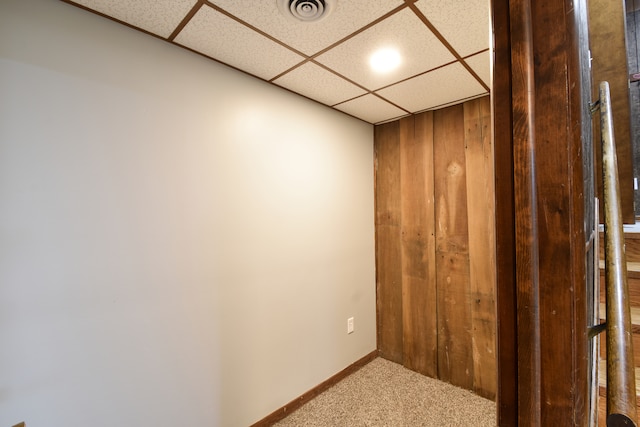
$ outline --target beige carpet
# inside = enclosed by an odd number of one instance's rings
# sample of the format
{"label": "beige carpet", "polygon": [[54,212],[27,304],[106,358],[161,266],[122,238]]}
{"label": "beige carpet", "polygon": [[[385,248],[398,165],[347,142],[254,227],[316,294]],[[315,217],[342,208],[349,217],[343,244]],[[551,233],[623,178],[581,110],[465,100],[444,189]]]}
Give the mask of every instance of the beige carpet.
{"label": "beige carpet", "polygon": [[361,369],[321,394],[275,425],[280,427],[325,426],[337,427],[364,426],[404,427],[423,426],[471,426],[475,427],[496,426],[495,416],[496,410],[495,403],[467,391],[408,370],[400,365],[381,358],[377,358]]}

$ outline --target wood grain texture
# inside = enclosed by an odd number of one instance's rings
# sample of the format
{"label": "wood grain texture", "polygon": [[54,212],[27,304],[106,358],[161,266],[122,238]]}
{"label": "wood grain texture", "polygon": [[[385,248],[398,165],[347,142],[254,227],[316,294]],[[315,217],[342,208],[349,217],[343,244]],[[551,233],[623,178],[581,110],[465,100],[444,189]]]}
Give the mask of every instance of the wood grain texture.
{"label": "wood grain texture", "polygon": [[[598,88],[601,81],[608,81],[610,86],[618,163],[623,219],[625,223],[635,223],[633,179],[633,162],[630,127],[631,123],[629,93],[629,75],[626,46],[625,6],[623,1],[591,0],[588,3],[591,52],[593,58],[592,67],[593,100],[598,98]],[[602,201],[602,182],[601,178],[602,162],[602,154],[597,143],[596,171],[598,175],[597,183],[599,196]],[[595,136],[599,140],[599,131]]]}
{"label": "wood grain texture", "polygon": [[[629,297],[629,302],[630,306],[640,307],[640,274],[637,272],[628,271],[628,275]],[[602,285],[600,291],[600,302],[604,303],[606,300],[605,293],[604,280],[605,282],[604,270],[600,270],[600,281]]]}
{"label": "wood grain texture", "polygon": [[399,122],[396,121],[374,127],[374,133],[375,167],[375,196],[376,224],[392,225],[399,226],[401,218],[400,193],[400,181],[401,177],[400,170],[399,131]]}
{"label": "wood grain texture", "polygon": [[468,231],[466,189],[466,168],[464,148],[464,115],[463,104],[453,106],[434,112],[434,162],[436,213],[436,252],[441,253],[468,253]]}
{"label": "wood grain texture", "polygon": [[464,110],[462,104],[434,112],[434,150],[436,242],[438,321],[438,371],[440,379],[465,388],[472,389],[474,383],[471,327],[471,304],[469,268],[469,241],[468,230],[466,176]]}
{"label": "wood grain texture", "polygon": [[457,386],[472,390],[474,383],[471,321],[471,296],[469,290],[469,259],[467,254],[443,253],[437,253],[438,307],[438,378]]}
{"label": "wood grain texture", "polygon": [[[571,201],[572,191],[570,179],[572,172],[570,154],[571,146],[569,133],[570,117],[567,113],[559,114],[541,108],[535,111],[535,136],[555,135],[555,138],[535,137],[536,168],[539,193],[537,202],[538,222],[537,236],[541,253],[539,259],[541,355],[541,375],[542,425],[560,425],[573,417],[573,390],[564,386],[574,381],[572,369],[567,369],[572,363],[573,354],[572,335],[575,331],[573,307],[575,297],[570,285],[573,267],[572,252],[577,252],[577,248],[572,248],[571,235]],[[566,74],[568,59],[565,36],[559,32],[544,34],[534,33],[534,55],[539,54],[539,49],[545,49],[546,61],[536,64],[535,87],[536,105],[567,105]],[[566,28],[567,24],[563,2],[543,5],[533,4],[533,12],[536,20],[547,22],[555,28]],[[565,270],[569,280],[557,273]],[[584,238],[579,242],[584,248]]]}
{"label": "wood grain texture", "polygon": [[[494,92],[496,203],[498,270],[498,342],[500,366],[498,405],[499,426],[585,425],[587,411],[584,404],[586,397],[585,354],[588,347],[585,337],[585,268],[586,258],[584,229],[589,226],[584,220],[590,210],[584,200],[586,179],[581,170],[585,164],[581,156],[585,147],[578,112],[582,109],[580,61],[576,45],[580,44],[576,23],[577,11],[585,7],[585,1],[537,2],[529,0],[494,0],[493,7],[495,42]],[[507,378],[505,370],[514,375]],[[513,358],[517,361],[514,373]]]}
{"label": "wood grain texture", "polygon": [[404,365],[408,368],[432,377],[437,377],[437,334],[436,323],[435,250],[433,201],[433,114],[428,112],[417,116],[411,116],[400,120],[401,217],[402,229],[402,274],[403,318],[403,353]]}
{"label": "wood grain texture", "polygon": [[510,17],[509,0],[492,0],[492,16],[494,40],[494,67],[492,91],[494,150],[496,249],[496,292],[497,322],[496,335],[498,378],[496,401],[497,411],[497,425],[508,427],[518,426],[518,356],[517,333],[517,302],[515,288],[516,279],[515,272],[515,237],[514,196],[513,126],[512,83]]}
{"label": "wood grain texture", "polygon": [[497,380],[495,349],[496,325],[495,312],[495,225],[493,157],[491,142],[491,122],[490,101],[487,97],[464,103],[465,151],[469,241],[469,266],[472,330],[472,344],[474,371],[474,389],[479,395],[495,399]]}
{"label": "wood grain texture", "polygon": [[402,293],[401,247],[400,176],[400,153],[398,141],[399,135],[399,122],[394,122],[375,127],[375,162],[376,236],[377,297],[377,332],[378,348],[382,357],[399,363],[403,362]]}
{"label": "wood grain texture", "polygon": [[[634,364],[636,367],[640,367],[640,331],[637,330],[639,329],[637,326],[632,329],[634,329],[632,337],[632,342],[634,354]],[[600,356],[601,360],[606,360],[606,332],[602,332],[599,336],[601,341],[600,352]]]}
{"label": "wood grain texture", "polygon": [[569,220],[570,224],[569,235],[571,251],[571,274],[574,279],[572,289],[572,308],[571,319],[573,326],[572,341],[572,383],[574,387],[571,398],[575,425],[583,425],[594,419],[597,411],[597,402],[591,400],[592,395],[596,396],[596,380],[592,376],[597,366],[593,356],[597,354],[595,345],[588,337],[588,331],[584,326],[592,327],[597,315],[596,302],[598,297],[597,270],[597,255],[592,240],[597,234],[597,219],[595,201],[595,185],[593,157],[593,138],[590,109],[590,64],[588,21],[588,8],[586,0],[578,0],[565,3],[567,33],[573,36],[567,48],[568,112],[569,168]]}
{"label": "wood grain texture", "polygon": [[[495,246],[494,191],[490,105],[489,96],[445,109],[414,115],[386,125],[376,126],[376,251],[378,294],[378,346],[382,357],[401,362],[408,368],[452,383],[493,399],[496,392]],[[468,194],[467,185],[472,185],[474,194]],[[473,236],[473,256],[469,253]],[[474,230],[469,229],[471,215]],[[465,122],[465,108],[469,116]]]}
{"label": "wood grain texture", "polygon": [[539,303],[540,283],[538,276],[539,250],[537,234],[537,223],[538,219],[535,144],[535,129],[536,109],[534,79],[533,28],[534,24],[531,2],[524,0],[510,2],[511,37],[512,95],[512,128],[514,192],[515,241],[517,322],[518,396],[518,425],[540,426],[542,414],[541,388],[540,309]]}

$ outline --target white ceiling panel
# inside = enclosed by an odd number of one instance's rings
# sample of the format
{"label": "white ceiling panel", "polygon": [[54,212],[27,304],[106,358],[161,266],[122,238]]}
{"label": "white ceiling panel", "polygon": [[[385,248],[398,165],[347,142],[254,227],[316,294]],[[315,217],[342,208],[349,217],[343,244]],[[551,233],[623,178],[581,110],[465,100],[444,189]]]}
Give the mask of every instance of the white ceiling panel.
{"label": "white ceiling panel", "polygon": [[465,59],[465,61],[478,75],[489,88],[492,84],[491,77],[491,58],[489,50],[484,52]]}
{"label": "white ceiling panel", "polygon": [[489,48],[490,44],[490,2],[486,0],[467,0],[463,1],[441,0],[421,0],[415,4],[425,16],[454,48],[459,55],[463,57],[480,51]]}
{"label": "white ceiling panel", "polygon": [[456,63],[389,87],[377,92],[383,97],[413,113],[452,103],[476,96],[486,92],[482,86],[460,63]]}
{"label": "white ceiling panel", "polygon": [[409,114],[404,111],[372,94],[368,94],[335,106],[335,108],[359,118],[370,123],[377,123],[393,119],[399,117]]}
{"label": "white ceiling panel", "polygon": [[266,80],[270,79],[305,59],[299,55],[226,16],[205,5],[198,12],[189,22],[176,38],[175,42]]}
{"label": "white ceiling panel", "polygon": [[126,0],[77,0],[74,2],[144,30],[163,37],[168,37],[192,8],[195,4],[197,0],[138,0],[134,1]]}
{"label": "white ceiling panel", "polygon": [[309,62],[273,81],[277,85],[281,86],[330,106],[338,103],[364,94],[366,91],[331,72],[313,63]]}
{"label": "white ceiling panel", "polygon": [[[288,0],[62,0],[153,34],[271,83],[372,123],[388,121],[408,114],[460,102],[484,94],[491,83],[490,26],[490,0]],[[333,3],[333,9],[327,17],[316,22],[301,22],[280,12],[290,4],[298,5],[316,2]],[[369,63],[372,54],[383,48],[394,48],[401,57],[399,67],[386,73],[374,72]],[[461,57],[483,83],[479,82],[457,59]]]}
{"label": "white ceiling panel", "polygon": [[253,26],[307,55],[312,55],[348,36],[350,34],[403,4],[403,0],[339,0],[331,14],[321,21],[313,23],[305,23],[292,21],[281,14],[277,6],[277,0],[212,0],[211,3],[215,4]]}
{"label": "white ceiling panel", "polygon": [[[454,56],[448,50],[433,34],[411,10],[407,8],[348,40],[327,52],[317,57],[316,60],[361,85],[371,90],[379,88],[455,60]],[[382,48],[392,48],[398,50],[402,59],[400,66],[395,70],[385,73],[374,73],[369,66],[369,58],[373,53]]]}

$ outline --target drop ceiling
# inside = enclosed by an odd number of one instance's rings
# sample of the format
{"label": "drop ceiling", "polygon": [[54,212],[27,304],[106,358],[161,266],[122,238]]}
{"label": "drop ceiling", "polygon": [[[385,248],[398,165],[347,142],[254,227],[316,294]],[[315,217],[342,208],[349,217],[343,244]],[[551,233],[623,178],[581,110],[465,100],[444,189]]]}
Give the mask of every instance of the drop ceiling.
{"label": "drop ceiling", "polygon": [[[490,5],[488,0],[336,0],[331,14],[318,22],[305,23],[283,15],[274,0],[62,0],[162,39],[373,124],[380,123],[415,113],[458,103],[488,94],[490,85]],[[393,48],[399,51],[402,61],[399,67],[387,73],[376,73],[369,67],[369,57],[380,48]]]}

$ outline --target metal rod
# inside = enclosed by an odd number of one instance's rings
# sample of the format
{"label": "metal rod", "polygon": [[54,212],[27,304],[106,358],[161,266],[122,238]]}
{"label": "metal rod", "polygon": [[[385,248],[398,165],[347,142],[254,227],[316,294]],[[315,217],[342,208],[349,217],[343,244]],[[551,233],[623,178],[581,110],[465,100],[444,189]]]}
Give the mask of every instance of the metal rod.
{"label": "metal rod", "polygon": [[593,326],[588,329],[588,335],[589,339],[593,338],[606,330],[607,325],[605,321],[604,323],[598,324]]}
{"label": "metal rod", "polygon": [[601,82],[599,90],[601,119],[601,134],[603,158],[604,204],[605,239],[605,267],[607,342],[607,426],[637,426],[637,418],[634,361],[630,312],[628,301],[628,288],[623,229],[621,214],[617,162],[609,86],[607,82]]}

